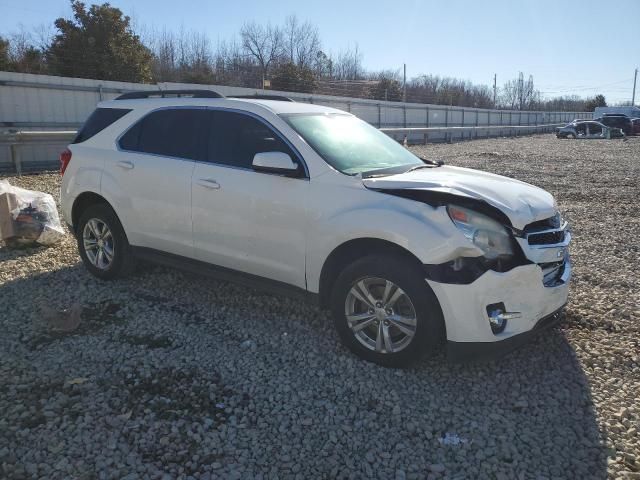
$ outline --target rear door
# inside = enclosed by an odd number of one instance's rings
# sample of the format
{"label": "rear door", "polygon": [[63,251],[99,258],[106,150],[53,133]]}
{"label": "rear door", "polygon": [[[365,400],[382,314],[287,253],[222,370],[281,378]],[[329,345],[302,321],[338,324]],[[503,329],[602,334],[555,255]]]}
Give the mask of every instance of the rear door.
{"label": "rear door", "polygon": [[109,191],[116,204],[116,209],[123,223],[131,244],[189,257],[193,257],[193,243],[191,217],[191,178],[196,160],[202,160],[206,154],[202,130],[207,118],[206,110],[195,108],[166,108],[151,112],[129,129],[119,140],[119,152],[111,159],[106,162],[102,188]]}
{"label": "rear door", "polygon": [[246,113],[224,110],[212,110],[209,130],[206,135],[208,142],[208,158],[206,163],[198,162],[194,168],[192,202],[194,245],[197,258],[206,262],[305,288],[306,203],[309,183],[307,178],[293,178],[271,173],[256,172],[251,168],[255,153],[277,151],[285,152],[298,162],[303,173],[304,168],[298,155],[279,133],[264,121]]}

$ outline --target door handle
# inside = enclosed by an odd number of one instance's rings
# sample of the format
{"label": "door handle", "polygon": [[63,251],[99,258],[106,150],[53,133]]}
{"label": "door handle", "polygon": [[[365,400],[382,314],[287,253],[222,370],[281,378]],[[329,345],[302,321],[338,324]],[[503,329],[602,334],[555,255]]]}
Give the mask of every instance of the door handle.
{"label": "door handle", "polygon": [[134,168],[134,164],[132,162],[128,161],[120,161],[116,164],[120,167],[124,169],[132,169]]}
{"label": "door handle", "polygon": [[197,184],[203,187],[210,189],[220,189],[220,184],[213,179],[198,179]]}

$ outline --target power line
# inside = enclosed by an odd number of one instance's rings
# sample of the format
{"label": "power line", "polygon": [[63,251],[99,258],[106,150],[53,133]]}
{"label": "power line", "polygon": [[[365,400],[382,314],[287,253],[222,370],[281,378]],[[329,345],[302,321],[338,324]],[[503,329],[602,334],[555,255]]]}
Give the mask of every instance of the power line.
{"label": "power line", "polygon": [[626,83],[633,79],[627,79],[596,86],[558,86],[560,87],[547,86],[547,88],[552,88],[549,90],[541,91],[541,93],[563,93],[579,91],[596,90],[604,88],[615,85]]}

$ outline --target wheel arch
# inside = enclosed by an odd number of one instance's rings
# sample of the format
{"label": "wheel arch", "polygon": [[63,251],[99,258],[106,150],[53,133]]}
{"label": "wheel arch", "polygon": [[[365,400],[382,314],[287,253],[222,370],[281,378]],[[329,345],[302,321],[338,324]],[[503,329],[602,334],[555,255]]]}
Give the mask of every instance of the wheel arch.
{"label": "wheel arch", "polygon": [[109,202],[102,196],[94,192],[88,191],[79,195],[74,201],[71,212],[71,219],[74,232],[77,227],[78,222],[83,212],[90,206],[98,204],[104,204],[115,211]]}
{"label": "wheel arch", "polygon": [[324,262],[321,270],[319,282],[319,304],[321,308],[328,308],[333,284],[335,280],[345,266],[363,257],[375,254],[382,255],[395,255],[403,257],[421,267],[422,263],[415,255],[408,250],[390,241],[376,238],[358,238],[349,240],[336,247],[328,256]]}

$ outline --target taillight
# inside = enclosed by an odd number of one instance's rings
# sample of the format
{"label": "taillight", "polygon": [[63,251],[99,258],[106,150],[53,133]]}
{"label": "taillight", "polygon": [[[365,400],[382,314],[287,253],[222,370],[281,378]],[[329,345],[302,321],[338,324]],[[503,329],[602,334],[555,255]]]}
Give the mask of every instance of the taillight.
{"label": "taillight", "polygon": [[71,161],[72,153],[69,149],[65,149],[65,150],[61,152],[59,157],[60,161],[60,171],[61,175],[63,175],[70,161]]}

